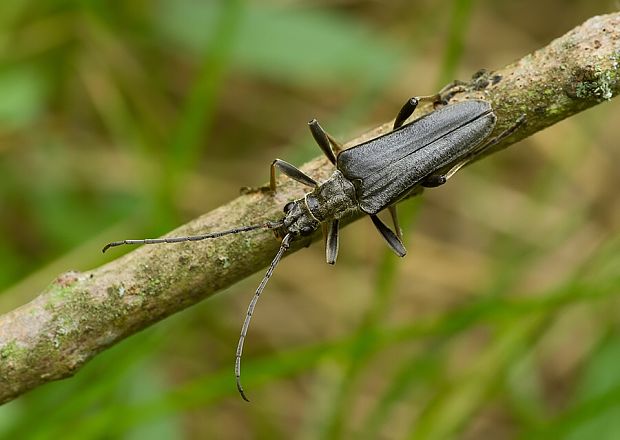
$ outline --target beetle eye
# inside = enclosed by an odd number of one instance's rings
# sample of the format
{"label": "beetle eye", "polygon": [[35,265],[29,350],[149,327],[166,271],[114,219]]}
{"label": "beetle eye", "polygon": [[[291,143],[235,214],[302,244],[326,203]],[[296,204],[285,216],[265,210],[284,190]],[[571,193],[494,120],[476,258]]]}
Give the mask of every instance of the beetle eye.
{"label": "beetle eye", "polygon": [[307,235],[311,234],[314,230],[315,229],[309,226],[306,226],[301,229],[301,234],[303,235]]}
{"label": "beetle eye", "polygon": [[283,209],[284,213],[288,213],[293,208],[294,202],[288,202],[284,207]]}

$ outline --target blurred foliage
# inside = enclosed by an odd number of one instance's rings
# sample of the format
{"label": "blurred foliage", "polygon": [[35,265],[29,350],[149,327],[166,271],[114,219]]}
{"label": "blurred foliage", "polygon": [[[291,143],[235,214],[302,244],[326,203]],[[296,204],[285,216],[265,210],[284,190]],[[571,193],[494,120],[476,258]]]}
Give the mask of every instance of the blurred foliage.
{"label": "blurred foliage", "polygon": [[[249,406],[237,396],[232,372],[235,343],[247,301],[257,282],[256,276],[107,350],[71,379],[44,386],[0,408],[0,438],[446,438],[618,438],[619,432],[620,385],[616,371],[619,362],[620,213],[616,193],[620,180],[617,170],[618,105],[613,101],[578,115],[460,173],[451,183],[401,207],[410,254],[401,261],[390,255],[367,222],[358,222],[344,230],[337,269],[325,266],[319,245],[282,262],[260,306],[247,344],[244,382],[253,402]],[[298,164],[318,154],[304,123],[316,115],[336,138],[345,139],[392,117],[408,96],[430,93],[453,78],[465,79],[481,67],[495,69],[540,47],[591,16],[613,10],[613,1],[431,2],[189,0],[116,2],[65,0],[0,2],[0,284],[2,312],[29,300],[58,273],[71,269],[86,270],[106,261],[99,251],[102,243],[129,236],[152,236],[235,197],[239,187],[265,182],[269,161],[278,156]]]}

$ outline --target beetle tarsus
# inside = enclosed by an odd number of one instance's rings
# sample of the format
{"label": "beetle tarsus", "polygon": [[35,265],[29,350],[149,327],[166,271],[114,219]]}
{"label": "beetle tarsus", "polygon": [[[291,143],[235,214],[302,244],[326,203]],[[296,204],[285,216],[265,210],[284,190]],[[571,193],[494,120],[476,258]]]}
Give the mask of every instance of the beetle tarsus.
{"label": "beetle tarsus", "polygon": [[240,195],[246,195],[258,193],[273,195],[274,192],[271,189],[269,185],[265,185],[265,186],[254,187],[246,186],[241,187],[239,191]]}

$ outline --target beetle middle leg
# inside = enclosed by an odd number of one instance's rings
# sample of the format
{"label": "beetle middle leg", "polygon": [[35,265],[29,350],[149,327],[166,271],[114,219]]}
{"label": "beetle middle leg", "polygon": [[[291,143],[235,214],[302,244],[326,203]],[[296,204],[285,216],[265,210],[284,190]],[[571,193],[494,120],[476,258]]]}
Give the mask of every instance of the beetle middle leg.
{"label": "beetle middle leg", "polygon": [[442,185],[464,166],[478,159],[490,147],[500,142],[512,134],[524,123],[526,119],[525,115],[521,115],[513,125],[488,141],[483,143],[480,147],[475,149],[469,156],[460,161],[444,174],[431,175],[422,181],[422,186],[430,188],[437,187]]}
{"label": "beetle middle leg", "polygon": [[377,215],[371,215],[370,216],[373,223],[376,228],[384,238],[391,250],[399,256],[403,257],[407,252],[402,242],[398,236],[393,232],[381,221]]}
{"label": "beetle middle leg", "polygon": [[326,224],[323,232],[325,239],[326,260],[328,264],[334,265],[336,261],[338,253],[339,247],[339,220],[334,220]]}
{"label": "beetle middle leg", "polygon": [[393,125],[393,129],[395,130],[401,127],[405,122],[413,113],[417,107],[420,102],[430,102],[435,104],[441,95],[437,94],[435,95],[431,95],[416,97],[412,97],[406,101],[399,111],[396,117]]}

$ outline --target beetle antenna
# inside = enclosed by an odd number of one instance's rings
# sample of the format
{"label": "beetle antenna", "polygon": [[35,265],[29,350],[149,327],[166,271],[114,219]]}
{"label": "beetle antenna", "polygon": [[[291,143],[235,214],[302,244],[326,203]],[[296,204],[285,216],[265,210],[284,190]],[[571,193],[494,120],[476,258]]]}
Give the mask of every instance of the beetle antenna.
{"label": "beetle antenna", "polygon": [[199,241],[212,238],[215,238],[230,234],[234,234],[259,229],[276,229],[283,226],[283,220],[274,222],[270,221],[265,223],[238,227],[228,230],[198,235],[179,237],[171,237],[155,239],[150,239],[124,240],[112,242],[107,244],[103,247],[102,252],[105,253],[109,248],[123,245],[146,244],[177,243],[191,241]]}
{"label": "beetle antenna", "polygon": [[272,275],[275,268],[281,259],[285,251],[289,250],[291,238],[291,234],[287,233],[283,238],[279,249],[257,289],[248,307],[246,315],[241,331],[236,352],[235,369],[234,368],[237,387],[241,396],[245,401],[249,402],[241,384],[240,377],[241,372],[240,369],[242,352],[244,343],[255,306],[268,281]]}

